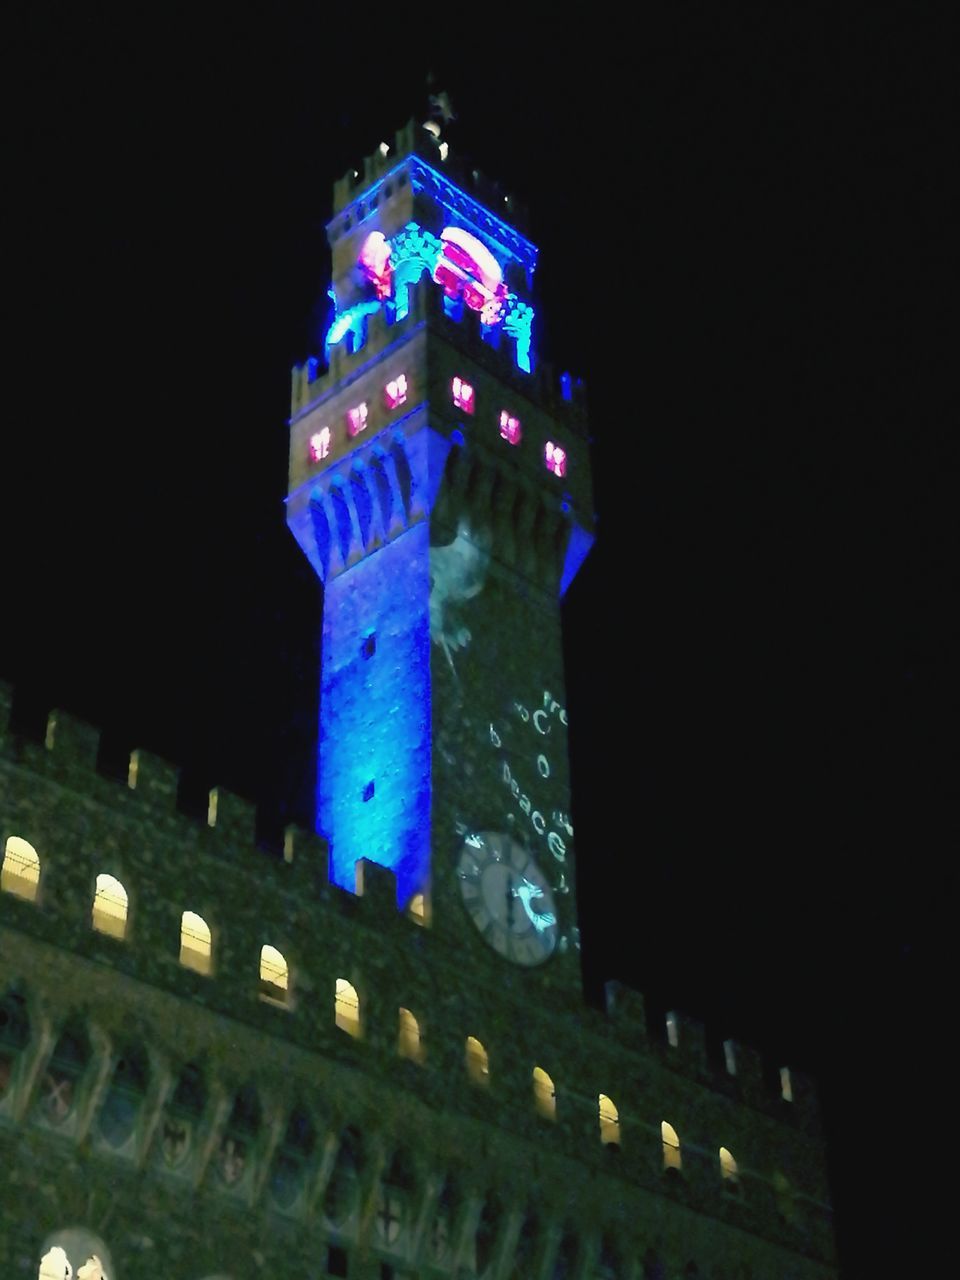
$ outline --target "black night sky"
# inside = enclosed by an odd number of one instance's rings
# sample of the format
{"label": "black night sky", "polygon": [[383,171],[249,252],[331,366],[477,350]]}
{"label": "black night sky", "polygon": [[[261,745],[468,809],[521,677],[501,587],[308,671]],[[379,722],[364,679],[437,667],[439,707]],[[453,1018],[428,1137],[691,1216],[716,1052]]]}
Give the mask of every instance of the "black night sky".
{"label": "black night sky", "polygon": [[450,144],[530,205],[539,265],[539,353],[588,380],[600,540],[565,605],[575,809],[588,980],[620,975],[648,994],[654,1008],[679,1007],[820,1076],[831,1137],[835,1199],[846,1276],[913,1274],[926,1251],[919,1219],[931,1209],[941,1090],[953,1090],[933,1044],[945,1017],[956,831],[955,714],[956,459],[944,394],[948,70],[936,31],[873,7],[858,20],[817,15],[641,17],[596,29],[454,37],[423,43],[420,18],[329,24],[327,7],[284,5],[258,19],[129,9],[120,18],[36,7],[6,30],[17,73],[5,172],[5,394],[0,675],[18,685],[24,725],[56,703],[105,726],[105,760],[141,743],[185,764],[185,802],[216,781],[265,801],[275,829],[309,798],[316,717],[319,598],[311,571],[284,525],[289,365],[319,348],[329,266],[324,232],[333,181],[422,106],[429,70],[458,110]]}

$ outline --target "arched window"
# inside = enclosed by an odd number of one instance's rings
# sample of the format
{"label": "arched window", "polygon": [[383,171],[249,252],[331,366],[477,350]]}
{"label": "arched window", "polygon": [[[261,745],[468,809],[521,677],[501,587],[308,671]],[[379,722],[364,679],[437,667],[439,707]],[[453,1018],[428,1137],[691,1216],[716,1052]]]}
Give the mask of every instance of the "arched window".
{"label": "arched window", "polygon": [[324,1210],[327,1217],[335,1224],[342,1227],[355,1211],[359,1200],[361,1170],[363,1166],[363,1145],[360,1133],[348,1128],[342,1135],[334,1167],[327,1184],[324,1196]]}
{"label": "arched window", "polygon": [[40,870],[40,861],[35,849],[29,842],[18,836],[11,836],[6,840],[2,869],[0,873],[0,890],[31,902],[37,899]]}
{"label": "arched window", "polygon": [[532,1072],[534,1102],[535,1108],[540,1116],[553,1121],[556,1115],[556,1096],[552,1078],[541,1068],[537,1065]]}
{"label": "arched window", "polygon": [[682,1164],[680,1141],[676,1131],[670,1123],[663,1121],[661,1127],[663,1162],[663,1169],[668,1170],[672,1169],[681,1170]]}
{"label": "arched window", "polygon": [[227,1188],[237,1188],[249,1173],[251,1153],[255,1146],[262,1119],[262,1109],[256,1088],[248,1084],[237,1093],[217,1151],[212,1160],[213,1166]]}
{"label": "arched window", "polygon": [[109,874],[98,874],[96,881],[96,886],[92,912],[92,927],[97,931],[122,940],[126,935],[128,900],[126,890],[119,880]]}
{"label": "arched window", "polygon": [[612,1100],[604,1094],[600,1094],[598,1100],[600,1140],[603,1145],[620,1146],[620,1126],[618,1109]]}
{"label": "arched window", "polygon": [[719,1150],[719,1159],[721,1174],[725,1184],[731,1189],[736,1187],[738,1183],[738,1169],[736,1161],[730,1151],[722,1146]]}
{"label": "arched window", "polygon": [[407,914],[412,921],[421,926],[428,926],[430,915],[429,900],[423,892],[418,892],[412,896],[407,906]]}
{"label": "arched window", "polygon": [[316,1146],[316,1130],[309,1112],[298,1106],[291,1112],[284,1137],[275,1156],[269,1182],[270,1194],[275,1204],[283,1210],[292,1210],[301,1202],[306,1186],[310,1161]]}
{"label": "arched window", "polygon": [[[182,965],[204,975],[210,975],[212,968],[212,940],[210,928],[199,914],[189,911],[183,911],[181,919],[180,954],[179,958]],[[263,960],[261,955],[261,973]]]}
{"label": "arched window", "polygon": [[466,1042],[466,1054],[465,1058],[467,1074],[471,1081],[476,1084],[485,1085],[489,1084],[489,1065],[487,1052],[481,1042],[474,1037],[468,1036]]}
{"label": "arched window", "polygon": [[335,1011],[335,1021],[337,1027],[354,1037],[359,1037],[361,1033],[361,1021],[359,996],[354,986],[346,979],[338,978],[336,982]]}
{"label": "arched window", "polygon": [[36,1103],[39,1116],[47,1123],[57,1126],[63,1125],[75,1112],[82,1081],[91,1057],[91,1050],[85,1029],[80,1023],[71,1023],[61,1032],[40,1082]]}
{"label": "arched window", "polygon": [[399,1021],[398,1052],[400,1056],[418,1063],[423,1061],[424,1054],[419,1025],[417,1019],[408,1009],[401,1007],[399,1011]]}
{"label": "arched window", "polygon": [[289,991],[289,973],[287,963],[281,952],[270,944],[264,944],[261,949],[260,960],[260,972],[261,994],[264,998],[282,1003],[287,1003]]}

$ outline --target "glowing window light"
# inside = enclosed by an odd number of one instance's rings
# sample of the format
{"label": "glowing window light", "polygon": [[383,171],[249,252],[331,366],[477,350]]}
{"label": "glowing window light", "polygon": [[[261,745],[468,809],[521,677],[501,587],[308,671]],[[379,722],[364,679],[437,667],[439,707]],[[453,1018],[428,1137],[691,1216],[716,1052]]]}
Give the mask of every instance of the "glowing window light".
{"label": "glowing window light", "polygon": [[556,1116],[556,1095],[553,1081],[546,1071],[538,1066],[532,1072],[534,1103],[537,1113],[545,1119],[554,1120]]}
{"label": "glowing window light", "polygon": [[181,921],[180,964],[204,975],[210,975],[212,968],[212,936],[209,927],[199,914],[189,911],[183,911]]}
{"label": "glowing window light", "polygon": [[330,427],[323,427],[320,431],[311,436],[309,442],[309,454],[311,462],[318,462],[328,457],[332,438]]}
{"label": "glowing window light", "polygon": [[37,852],[29,842],[19,836],[11,836],[6,840],[3,862],[0,871],[0,890],[31,902],[35,901],[37,896],[40,872],[40,861]]}
{"label": "glowing window light", "polygon": [[566,452],[563,448],[552,441],[547,441],[544,454],[546,467],[554,476],[561,477],[566,476],[567,457]]}
{"label": "glowing window light", "polygon": [[367,404],[364,402],[347,411],[347,426],[348,432],[351,437],[355,437],[366,428],[367,424],[368,413]]}
{"label": "glowing window light", "polygon": [[271,945],[265,944],[261,947],[259,972],[263,996],[285,1002],[289,988],[289,972],[287,963],[281,952]]}
{"label": "glowing window light", "polygon": [[470,309],[480,312],[482,324],[492,325],[500,322],[508,292],[502,280],[502,270],[498,262],[482,242],[461,228],[447,227],[442,231],[440,240],[441,248],[433,273],[433,278],[442,288],[448,298],[461,298]]}
{"label": "glowing window light", "polygon": [[508,410],[502,410],[500,416],[500,436],[512,445],[519,445],[522,433],[521,424],[518,418],[509,414]]}
{"label": "glowing window light", "polygon": [[736,1161],[729,1150],[722,1146],[719,1150],[719,1160],[722,1177],[725,1183],[735,1186],[738,1182],[738,1169]]}
{"label": "glowing window light", "polygon": [[419,1063],[423,1062],[424,1052],[419,1025],[416,1018],[408,1009],[401,1007],[399,1013],[398,1055],[413,1062]]}
{"label": "glowing window light", "polygon": [[354,986],[346,979],[338,978],[336,982],[335,1009],[335,1023],[337,1027],[353,1037],[359,1037],[361,1032],[360,1006],[358,994]]}
{"label": "glowing window light", "polygon": [[120,881],[108,874],[98,874],[97,879],[92,914],[92,927],[97,931],[120,939],[124,938],[126,931],[128,900],[126,890]]}
{"label": "glowing window light", "polygon": [[409,918],[417,925],[424,927],[429,924],[430,916],[429,900],[423,892],[418,892],[411,897],[406,910]]}
{"label": "glowing window light", "polygon": [[452,381],[452,393],[454,404],[465,413],[473,414],[475,410],[475,391],[472,385],[463,380],[459,376],[455,376]]}
{"label": "glowing window light", "polygon": [[468,1036],[466,1042],[466,1051],[465,1062],[468,1077],[472,1083],[485,1086],[490,1083],[489,1064],[487,1052],[481,1042],[474,1037]]}
{"label": "glowing window light", "polygon": [[663,1166],[665,1170],[675,1169],[679,1171],[682,1167],[681,1145],[676,1131],[670,1123],[663,1121],[661,1127]]}
{"label": "glowing window light", "polygon": [[612,1099],[601,1093],[598,1097],[598,1111],[600,1140],[601,1144],[620,1147],[620,1126],[618,1110]]}
{"label": "glowing window light", "polygon": [[670,1012],[666,1016],[665,1022],[667,1035],[668,1045],[673,1048],[679,1047],[679,1022],[677,1016],[674,1012]]}
{"label": "glowing window light", "polygon": [[397,378],[388,382],[384,390],[384,398],[387,409],[393,409],[405,403],[407,399],[408,389],[406,374],[400,374]]}

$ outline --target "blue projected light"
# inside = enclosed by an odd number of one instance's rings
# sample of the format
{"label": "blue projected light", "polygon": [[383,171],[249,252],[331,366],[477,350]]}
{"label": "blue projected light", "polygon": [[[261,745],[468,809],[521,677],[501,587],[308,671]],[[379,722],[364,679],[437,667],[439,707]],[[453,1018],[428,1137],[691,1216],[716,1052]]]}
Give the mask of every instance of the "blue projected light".
{"label": "blue projected light", "polygon": [[318,827],[330,838],[330,877],[337,885],[355,891],[355,862],[362,857],[392,869],[396,873],[398,906],[428,886],[430,858],[431,744],[429,525],[424,521],[408,529],[401,537],[328,582],[325,589],[319,758],[322,763],[318,785]]}
{"label": "blue projected light", "polygon": [[330,349],[339,343],[349,333],[354,334],[354,348],[362,346],[364,325],[367,317],[377,312],[382,304],[378,301],[365,301],[337,313],[327,332],[325,339],[325,348],[328,358]]}

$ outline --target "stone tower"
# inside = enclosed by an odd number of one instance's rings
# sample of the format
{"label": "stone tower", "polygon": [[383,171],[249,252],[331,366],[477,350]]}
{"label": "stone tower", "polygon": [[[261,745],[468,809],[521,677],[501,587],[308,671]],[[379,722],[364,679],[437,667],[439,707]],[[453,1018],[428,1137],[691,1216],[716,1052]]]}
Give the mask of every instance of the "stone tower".
{"label": "stone tower", "polygon": [[559,600],[592,542],[591,487],[581,388],[534,363],[530,290],[537,250],[516,228],[512,200],[475,172],[457,170],[441,136],[411,124],[365,162],[364,173],[337,182],[331,225],[334,313],[326,337],[328,372],[316,377],[314,363],[294,371],[288,522],[325,585],[317,825],[331,843],[332,879],[352,890],[361,857],[396,871],[398,905],[423,904],[438,938],[462,951],[464,962],[503,982],[510,967],[538,971],[537,981],[577,987],[575,886]]}
{"label": "stone tower", "polygon": [[35,734],[11,715],[11,691],[0,687],[0,1273],[47,1280],[276,1280],[679,1280],[836,1280],[815,1090],[797,1073],[729,1040],[710,1055],[704,1028],[677,1013],[648,1022],[642,996],[611,983],[602,1011],[581,1000],[558,600],[591,546],[591,491],[580,388],[534,362],[530,287],[536,256],[508,196],[457,166],[440,128],[409,124],[334,188],[332,301],[325,356],[293,371],[288,522],[323,583],[324,599],[317,832],[288,831],[282,860],[257,849],[252,807],[217,788],[202,824],[181,812],[175,766],[135,751],[123,776],[103,767],[97,731],[59,711]]}

